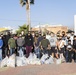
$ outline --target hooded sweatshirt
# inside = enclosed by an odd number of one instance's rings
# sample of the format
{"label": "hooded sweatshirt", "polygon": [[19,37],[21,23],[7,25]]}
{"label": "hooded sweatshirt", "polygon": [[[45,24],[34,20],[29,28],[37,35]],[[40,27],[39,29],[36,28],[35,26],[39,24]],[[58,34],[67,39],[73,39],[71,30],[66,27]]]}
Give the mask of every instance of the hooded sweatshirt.
{"label": "hooded sweatshirt", "polygon": [[3,40],[1,38],[0,40],[0,50],[2,48],[3,44]]}

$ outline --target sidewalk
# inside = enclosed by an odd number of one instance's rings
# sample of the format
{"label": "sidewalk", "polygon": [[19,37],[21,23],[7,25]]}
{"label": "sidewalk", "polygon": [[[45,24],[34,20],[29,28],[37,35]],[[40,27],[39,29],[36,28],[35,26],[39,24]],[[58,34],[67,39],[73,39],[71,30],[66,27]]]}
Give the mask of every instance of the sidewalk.
{"label": "sidewalk", "polygon": [[55,64],[45,65],[36,66],[38,65],[29,65],[21,67],[11,68],[7,68],[7,71],[6,69],[2,71],[0,71],[0,75],[76,75],[76,63],[63,63],[59,65]]}

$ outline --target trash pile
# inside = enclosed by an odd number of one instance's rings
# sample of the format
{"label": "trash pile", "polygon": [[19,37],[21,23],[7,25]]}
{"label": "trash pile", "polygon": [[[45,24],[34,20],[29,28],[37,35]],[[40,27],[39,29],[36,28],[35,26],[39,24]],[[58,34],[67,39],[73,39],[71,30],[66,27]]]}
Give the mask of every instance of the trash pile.
{"label": "trash pile", "polygon": [[[48,54],[42,54],[44,55],[40,58],[42,59],[38,59],[36,55],[34,53],[30,53],[29,57],[27,59],[25,56],[19,57],[20,56],[15,56],[15,54],[11,55],[8,59],[7,55],[0,63],[0,67],[2,68],[3,67],[12,67],[21,66],[25,66],[30,64],[31,65],[36,65],[49,64],[53,64],[54,63],[54,59],[51,55],[49,58]],[[59,59],[55,62],[58,64],[62,63],[61,62],[61,60]]]}

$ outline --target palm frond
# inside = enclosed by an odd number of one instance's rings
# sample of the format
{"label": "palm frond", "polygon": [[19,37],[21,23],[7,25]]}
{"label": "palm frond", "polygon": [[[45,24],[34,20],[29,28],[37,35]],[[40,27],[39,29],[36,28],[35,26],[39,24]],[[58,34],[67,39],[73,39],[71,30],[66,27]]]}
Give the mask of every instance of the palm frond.
{"label": "palm frond", "polygon": [[34,0],[30,0],[30,3],[33,4],[34,4]]}

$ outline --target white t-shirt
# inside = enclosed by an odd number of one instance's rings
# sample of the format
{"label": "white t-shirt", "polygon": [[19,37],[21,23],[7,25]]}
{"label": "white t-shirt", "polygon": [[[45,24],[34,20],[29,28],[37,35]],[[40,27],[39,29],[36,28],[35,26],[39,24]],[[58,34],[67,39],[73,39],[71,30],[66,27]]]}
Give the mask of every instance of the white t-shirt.
{"label": "white t-shirt", "polygon": [[56,46],[57,38],[55,37],[51,37],[49,40],[51,47],[55,47]]}
{"label": "white t-shirt", "polygon": [[48,39],[48,41],[51,37],[51,35],[46,35],[46,39]]}

